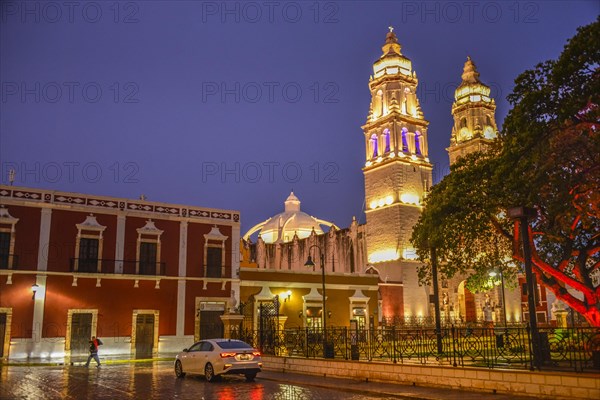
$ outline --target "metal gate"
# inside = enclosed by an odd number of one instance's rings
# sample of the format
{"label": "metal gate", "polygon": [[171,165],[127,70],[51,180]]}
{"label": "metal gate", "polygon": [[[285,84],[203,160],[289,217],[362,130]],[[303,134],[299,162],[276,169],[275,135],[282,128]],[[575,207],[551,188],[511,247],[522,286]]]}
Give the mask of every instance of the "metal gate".
{"label": "metal gate", "polygon": [[244,317],[242,324],[242,328],[240,331],[240,339],[246,341],[259,349],[262,353],[274,355],[279,344],[278,328],[279,326],[279,296],[274,296],[272,300],[264,301],[259,301],[257,309],[256,330],[254,330],[254,308],[255,300],[253,295],[248,300],[240,305],[240,309],[241,313]]}
{"label": "metal gate", "polygon": [[4,357],[4,343],[6,330],[7,314],[5,313],[0,313],[0,358]]}
{"label": "metal gate", "polygon": [[260,301],[258,308],[258,338],[260,351],[267,354],[276,354],[276,350],[279,345],[279,337],[278,333],[279,319],[279,296],[275,295],[271,301]]}

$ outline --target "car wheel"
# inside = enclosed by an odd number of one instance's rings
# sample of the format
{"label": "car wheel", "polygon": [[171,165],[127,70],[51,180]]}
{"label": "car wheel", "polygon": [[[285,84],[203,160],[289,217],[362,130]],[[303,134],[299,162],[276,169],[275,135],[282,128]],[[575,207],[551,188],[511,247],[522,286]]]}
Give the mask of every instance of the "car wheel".
{"label": "car wheel", "polygon": [[183,370],[181,362],[178,359],[175,364],[175,373],[177,378],[181,378],[185,377],[186,373],[183,372]]}
{"label": "car wheel", "polygon": [[257,374],[256,372],[252,373],[249,373],[245,374],[246,381],[248,382],[252,382],[254,381]]}
{"label": "car wheel", "polygon": [[207,363],[205,367],[205,373],[204,373],[206,381],[209,382],[214,382],[216,379],[216,377],[214,373],[214,369],[211,363]]}

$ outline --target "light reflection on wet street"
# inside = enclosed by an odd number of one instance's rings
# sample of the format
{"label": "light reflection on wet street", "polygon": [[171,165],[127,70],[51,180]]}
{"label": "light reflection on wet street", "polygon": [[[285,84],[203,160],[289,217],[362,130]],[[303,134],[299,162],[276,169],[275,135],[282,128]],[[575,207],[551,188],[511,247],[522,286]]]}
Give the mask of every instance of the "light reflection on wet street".
{"label": "light reflection on wet street", "polygon": [[345,399],[352,400],[381,399],[383,398],[347,392],[260,379],[260,373],[254,383],[248,383],[237,377],[226,377],[220,382],[208,383],[201,377],[188,376],[183,379],[176,379],[170,362],[158,363],[106,365],[99,369],[94,367],[86,368],[82,366],[13,366],[0,368],[0,399],[71,399],[75,400],[86,399],[175,399],[232,400],[236,399],[261,400],[307,400],[311,399],[326,400]]}

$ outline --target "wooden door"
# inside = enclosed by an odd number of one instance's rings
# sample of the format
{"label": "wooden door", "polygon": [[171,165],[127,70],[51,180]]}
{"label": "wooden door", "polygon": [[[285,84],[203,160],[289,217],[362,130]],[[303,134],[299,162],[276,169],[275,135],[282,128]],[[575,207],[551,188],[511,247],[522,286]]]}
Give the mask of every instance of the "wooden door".
{"label": "wooden door", "polygon": [[92,330],[92,313],[74,313],[72,316],[70,341],[71,355],[86,355],[89,351],[89,341],[91,340]]}
{"label": "wooden door", "polygon": [[155,323],[154,314],[138,314],[136,321],[136,358],[152,358],[154,339],[154,325]]}
{"label": "wooden door", "polygon": [[4,357],[4,347],[5,341],[4,343],[6,330],[7,314],[5,313],[0,313],[0,358]]}
{"label": "wooden door", "polygon": [[10,254],[10,242],[11,234],[8,232],[0,232],[0,269],[7,269],[12,268],[12,265],[9,265]]}
{"label": "wooden door", "polygon": [[139,274],[144,275],[157,275],[157,244],[148,242],[140,242],[140,253],[139,257],[140,263]]}
{"label": "wooden door", "polygon": [[477,322],[477,315],[474,294],[465,287],[464,291],[465,299],[465,316],[466,322]]}
{"label": "wooden door", "polygon": [[99,240],[91,238],[81,238],[80,241],[79,254],[78,267],[78,271],[83,272],[97,272],[98,264]]}

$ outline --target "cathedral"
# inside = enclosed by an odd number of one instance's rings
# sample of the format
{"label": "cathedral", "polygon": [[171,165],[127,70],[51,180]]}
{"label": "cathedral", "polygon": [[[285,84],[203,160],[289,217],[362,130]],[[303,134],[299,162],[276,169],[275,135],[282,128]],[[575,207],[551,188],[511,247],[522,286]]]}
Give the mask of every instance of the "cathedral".
{"label": "cathedral", "polygon": [[[268,286],[278,284],[266,280],[260,289],[244,290],[244,275],[256,271],[285,271],[295,276],[295,282],[305,282],[306,268],[304,264],[308,257],[317,258],[320,252],[324,253],[324,270],[328,279],[334,280],[341,276],[351,279],[357,279],[356,286],[364,289],[360,294],[369,297],[361,308],[352,303],[355,294],[332,289],[327,291],[327,306],[344,304],[342,314],[329,321],[333,325],[347,325],[360,314],[359,324],[368,322],[372,325],[425,322],[433,316],[432,288],[419,283],[417,271],[420,264],[410,243],[412,228],[418,220],[427,194],[432,184],[432,165],[428,153],[428,123],[420,106],[417,94],[418,79],[410,59],[403,54],[396,35],[391,27],[382,49],[382,55],[373,63],[373,73],[368,80],[371,99],[366,122],[362,127],[364,135],[365,161],[363,171],[365,188],[366,224],[360,226],[354,218],[348,228],[341,229],[331,223],[300,211],[300,202],[294,192],[286,199],[284,212],[256,225],[243,235],[241,264],[242,300],[253,301],[252,293],[264,293]],[[468,57],[464,65],[461,81],[456,90],[451,111],[454,121],[447,150],[451,165],[462,156],[475,151],[485,151],[498,134],[495,118],[495,101],[490,96],[490,87],[481,82],[474,62]],[[522,302],[527,300],[516,289],[501,293],[499,286],[487,293],[473,294],[465,286],[465,276],[441,281],[440,298],[442,317],[447,322],[505,321],[518,322],[522,320]],[[298,285],[300,301],[306,292],[315,304],[322,307],[318,294],[319,282]],[[368,284],[362,286],[358,281],[369,276],[377,277],[376,294]],[[299,326],[314,326],[317,322],[302,317]],[[541,320],[545,321],[546,298],[542,295]],[[306,305],[298,304],[299,314],[306,316]]]}
{"label": "cathedral", "polygon": [[[432,183],[432,165],[428,153],[428,124],[417,97],[418,78],[410,60],[402,52],[395,33],[390,29],[368,82],[371,102],[363,129],[366,224],[360,224],[354,217],[346,229],[302,211],[300,196],[292,192],[283,203],[283,210],[241,235],[239,211],[128,199],[0,185],[0,359],[38,357],[84,357],[89,336],[102,336],[105,354],[130,354],[138,358],[176,351],[194,340],[227,336],[240,327],[256,331],[265,328],[320,328],[324,326],[374,328],[392,324],[396,326],[431,324],[434,311],[432,288],[419,283],[417,269],[421,265],[409,241]],[[485,151],[497,136],[495,105],[472,60],[467,58],[451,111],[454,121],[447,149],[451,163],[470,152]],[[507,290],[498,285],[485,293],[471,293],[465,286],[465,276],[439,281],[441,317],[445,323],[504,322],[524,322],[527,297],[521,289]],[[538,321],[547,322],[549,300],[545,291],[538,290]]]}

